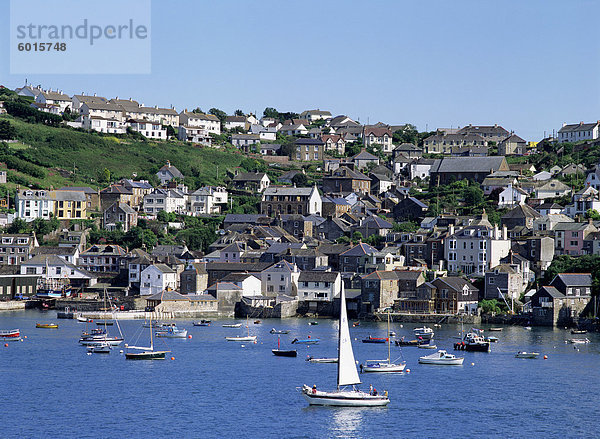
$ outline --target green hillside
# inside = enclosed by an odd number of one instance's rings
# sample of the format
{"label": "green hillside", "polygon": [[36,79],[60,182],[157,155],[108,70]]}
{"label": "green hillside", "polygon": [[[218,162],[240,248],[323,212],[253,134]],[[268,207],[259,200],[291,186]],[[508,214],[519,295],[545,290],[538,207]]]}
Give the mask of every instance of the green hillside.
{"label": "green hillside", "polygon": [[207,184],[215,184],[222,183],[228,172],[241,165],[246,168],[258,167],[263,168],[264,163],[249,160],[235,148],[200,148],[180,141],[150,141],[135,135],[111,136],[93,132],[86,132],[65,127],[53,127],[37,123],[32,123],[7,115],[2,115],[0,121],[7,120],[15,128],[17,143],[3,144],[0,153],[0,161],[13,171],[9,173],[9,183],[42,187],[69,185],[90,185],[94,187],[105,185],[108,181],[105,169],[110,170],[110,181],[125,177],[130,179],[135,172],[138,178],[144,178],[152,180],[154,175],[168,160],[186,176],[186,183],[192,188]]}

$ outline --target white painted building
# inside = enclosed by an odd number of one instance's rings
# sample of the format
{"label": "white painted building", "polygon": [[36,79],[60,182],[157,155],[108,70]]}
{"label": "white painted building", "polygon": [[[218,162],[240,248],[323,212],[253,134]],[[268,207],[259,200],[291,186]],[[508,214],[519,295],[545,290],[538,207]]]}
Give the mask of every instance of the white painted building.
{"label": "white painted building", "polygon": [[262,293],[266,296],[275,297],[279,295],[297,296],[298,290],[298,279],[300,275],[300,271],[295,263],[291,263],[285,260],[283,260],[269,267],[261,272]]}
{"label": "white painted building", "polygon": [[82,116],[77,120],[81,121],[81,125],[83,129],[92,130],[103,133],[122,134],[126,133],[126,126],[124,122],[118,119],[112,118],[107,118],[99,116]]}
{"label": "white painted building", "polygon": [[35,102],[42,104],[55,105],[59,107],[60,113],[63,113],[67,108],[71,108],[72,101],[70,97],[60,91],[52,91],[51,89],[47,91],[41,91],[35,98]]}
{"label": "white painted building", "polygon": [[168,289],[175,290],[177,287],[177,272],[164,264],[155,264],[147,267],[141,272],[140,291],[140,295],[144,296],[156,294],[160,293]]}
{"label": "white painted building", "polygon": [[319,302],[332,302],[334,298],[339,297],[344,286],[339,272],[317,271],[301,271],[298,281],[298,297],[300,301]]}
{"label": "white painted building", "polygon": [[50,196],[49,192],[45,190],[38,190],[26,189],[24,190],[19,190],[15,196],[16,212],[16,217],[26,221],[27,222],[31,222],[37,218],[41,218],[45,220],[49,220],[54,211],[54,205],[55,201]]}
{"label": "white painted building", "polygon": [[187,205],[186,209],[188,213],[194,216],[208,214],[216,214],[220,213],[222,208],[228,204],[228,193],[225,187],[220,187],[208,186],[199,189],[187,195]]}
{"label": "white painted building", "polygon": [[509,207],[513,207],[525,203],[527,196],[527,192],[517,187],[512,186],[510,183],[499,195],[498,207],[501,208]]}
{"label": "white painted building", "polygon": [[131,119],[127,122],[127,126],[146,137],[151,139],[166,140],[167,138],[167,130],[159,123],[146,120]]}
{"label": "white painted building", "polygon": [[191,127],[195,127],[203,129],[207,131],[208,133],[221,134],[221,130],[220,121],[216,116],[210,114],[196,113],[184,111],[179,114],[179,123],[184,126]]}
{"label": "white painted building", "polygon": [[485,272],[499,264],[500,259],[508,255],[511,247],[511,241],[508,237],[506,226],[499,230],[497,226],[492,227],[486,217],[465,228],[455,232],[453,226],[449,226],[449,236],[444,243],[444,253],[449,272],[454,273],[461,272],[468,275],[484,276]]}
{"label": "white painted building", "polygon": [[184,213],[185,212],[186,204],[186,196],[178,190],[157,188],[151,193],[145,196],[144,197],[143,208],[144,212],[150,215],[155,215],[160,211]]}
{"label": "white painted building", "polygon": [[580,122],[579,124],[569,124],[563,123],[563,125],[558,132],[558,140],[560,143],[569,142],[575,142],[585,140],[594,140],[599,138],[599,133],[600,121],[589,123]]}

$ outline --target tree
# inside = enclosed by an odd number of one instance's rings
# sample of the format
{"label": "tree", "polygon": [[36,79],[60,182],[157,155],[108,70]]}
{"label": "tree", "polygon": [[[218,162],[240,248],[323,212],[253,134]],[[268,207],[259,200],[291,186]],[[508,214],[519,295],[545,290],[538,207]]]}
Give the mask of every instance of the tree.
{"label": "tree", "polygon": [[201,114],[203,114],[204,113],[202,109],[200,107],[196,107],[193,111],[192,109],[192,113]]}
{"label": "tree", "polygon": [[109,169],[108,168],[104,168],[104,170],[100,172],[100,174],[98,178],[99,182],[105,183],[108,184],[111,182],[111,173]]}
{"label": "tree", "polygon": [[12,224],[8,226],[7,231],[7,233],[14,234],[19,234],[28,233],[29,229],[28,225],[25,221],[20,218],[15,218],[12,223]]}
{"label": "tree", "polygon": [[356,243],[363,240],[363,236],[361,232],[357,231],[355,231],[352,235],[352,241]]}
{"label": "tree", "polygon": [[298,173],[291,179],[292,183],[299,187],[306,186],[307,186],[308,182],[308,180],[307,176],[303,173]]}
{"label": "tree", "polygon": [[236,111],[235,109],[234,115],[237,116],[244,116],[244,114],[242,110],[238,109]]}
{"label": "tree", "polygon": [[163,210],[162,210],[158,212],[157,216],[157,220],[164,223],[169,222],[169,216],[167,212]]}
{"label": "tree", "polygon": [[276,109],[271,107],[267,107],[263,112],[263,117],[268,118],[280,119],[279,118],[279,113]]}
{"label": "tree", "polygon": [[211,114],[215,116],[220,120],[221,124],[222,125],[223,125],[227,116],[227,114],[223,111],[219,109],[215,108],[212,108],[209,110],[209,114]]}
{"label": "tree", "polygon": [[597,211],[593,209],[588,209],[586,212],[586,218],[596,221],[600,220],[600,213]]}
{"label": "tree", "polygon": [[484,201],[484,194],[480,187],[476,186],[470,186],[465,189],[463,195],[465,203],[469,206],[476,206],[480,204]]}
{"label": "tree", "polygon": [[393,225],[392,230],[395,232],[415,232],[419,229],[419,225],[416,223],[408,221],[409,222],[395,223]]}
{"label": "tree", "polygon": [[0,140],[11,140],[16,138],[17,133],[15,127],[7,120],[0,120]]}
{"label": "tree", "polygon": [[347,143],[345,149],[345,153],[346,157],[351,157],[356,155],[361,152],[360,151],[362,146],[362,144],[357,142],[352,142],[354,143]]}

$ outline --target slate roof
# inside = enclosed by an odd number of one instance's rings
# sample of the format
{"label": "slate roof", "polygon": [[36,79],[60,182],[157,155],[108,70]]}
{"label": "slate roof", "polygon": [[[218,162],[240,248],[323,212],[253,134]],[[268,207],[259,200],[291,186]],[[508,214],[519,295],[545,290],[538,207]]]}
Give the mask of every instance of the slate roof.
{"label": "slate roof", "polygon": [[341,166],[333,172],[330,176],[326,176],[323,178],[332,179],[346,178],[350,179],[368,181],[372,180],[369,177],[357,171],[355,171],[345,166]]}
{"label": "slate roof", "polygon": [[235,181],[253,181],[258,182],[262,180],[266,174],[264,173],[243,172],[239,172],[233,179]]}
{"label": "slate roof", "polygon": [[461,157],[437,159],[432,166],[431,171],[433,173],[440,173],[444,172],[451,173],[455,172],[482,173],[488,174],[489,172],[498,170],[505,161],[505,156],[491,156],[487,157]]}
{"label": "slate roof", "polygon": [[560,273],[553,279],[551,283],[553,284],[555,280],[560,279],[565,285],[570,286],[587,286],[592,287],[592,275],[589,273]]}
{"label": "slate roof", "polygon": [[555,288],[556,287],[550,286],[542,286],[538,292],[542,292],[544,291],[548,293],[552,298],[559,299],[567,297]]}
{"label": "slate roof", "polygon": [[379,160],[379,158],[370,153],[365,150],[363,150],[353,157],[352,156],[352,160]]}
{"label": "slate roof", "polygon": [[378,252],[375,248],[368,244],[364,243],[360,243],[348,250],[340,254],[340,256],[361,256],[368,255]]}
{"label": "slate roof", "polygon": [[559,133],[569,132],[586,131],[590,131],[594,129],[595,127],[599,125],[599,122],[585,123],[582,122],[578,124],[568,124],[559,129]]}
{"label": "slate roof", "polygon": [[464,279],[460,277],[452,276],[446,277],[440,277],[436,279],[444,283],[449,286],[454,290],[458,291],[462,290],[465,285],[468,285],[470,289],[474,291],[478,291],[478,289],[474,287],[471,283]]}
{"label": "slate roof", "polygon": [[312,187],[299,187],[275,186],[271,186],[266,188],[264,192],[265,196],[279,195],[290,196],[310,196],[310,195],[314,188]]}
{"label": "slate roof", "polygon": [[521,204],[519,205],[502,216],[502,219],[535,218],[539,218],[541,217],[540,213],[535,210],[526,204]]}
{"label": "slate roof", "polygon": [[298,282],[335,282],[339,276],[339,272],[314,271],[302,271],[299,276]]}

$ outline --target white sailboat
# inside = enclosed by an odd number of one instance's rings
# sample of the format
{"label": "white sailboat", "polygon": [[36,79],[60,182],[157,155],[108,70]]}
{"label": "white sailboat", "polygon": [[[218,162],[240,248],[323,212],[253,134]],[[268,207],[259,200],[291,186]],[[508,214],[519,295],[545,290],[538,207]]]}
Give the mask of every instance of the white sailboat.
{"label": "white sailboat", "polygon": [[[310,405],[343,406],[353,406],[357,407],[374,406],[386,406],[390,401],[386,393],[382,395],[373,394],[360,391],[354,386],[361,383],[355,361],[349,332],[346,305],[345,292],[342,288],[340,304],[341,307],[338,334],[338,361],[337,390],[330,392],[316,390],[316,386],[310,387],[304,384],[301,389],[303,395]],[[352,390],[346,390],[346,386],[352,386]]]}
{"label": "white sailboat", "polygon": [[254,335],[250,335],[249,329],[248,318],[247,319],[247,326],[246,324],[247,331],[247,335],[245,336],[229,337],[225,337],[227,341],[246,342],[256,342],[258,336]]}
{"label": "white sailboat", "polygon": [[[407,364],[403,361],[398,363],[391,363],[391,342],[389,337],[387,338],[388,350],[388,355],[387,360],[367,360],[364,365],[362,363],[360,367],[361,372],[370,373],[396,373],[403,372]],[[388,316],[387,326],[388,335],[390,332],[390,315],[388,311]]]}
{"label": "white sailboat", "polygon": [[133,349],[142,351],[140,352],[125,352],[125,358],[129,360],[146,360],[165,359],[165,354],[171,351],[158,351],[154,350],[153,341],[152,321],[150,321],[150,347],[144,347],[124,345],[128,349]]}

